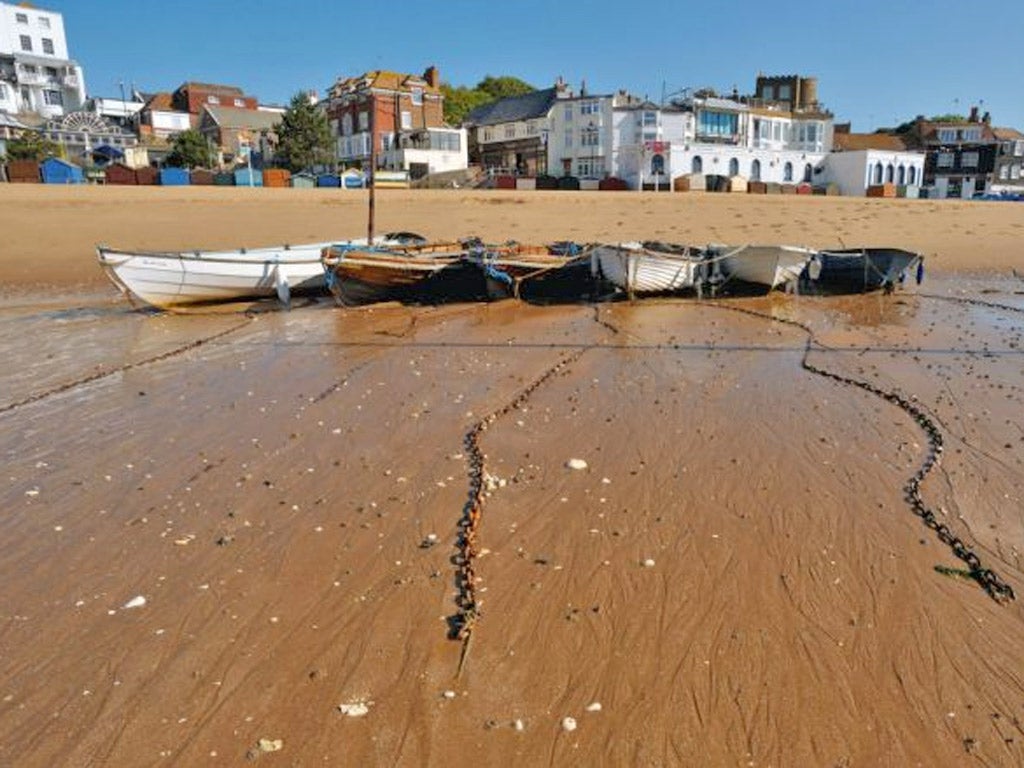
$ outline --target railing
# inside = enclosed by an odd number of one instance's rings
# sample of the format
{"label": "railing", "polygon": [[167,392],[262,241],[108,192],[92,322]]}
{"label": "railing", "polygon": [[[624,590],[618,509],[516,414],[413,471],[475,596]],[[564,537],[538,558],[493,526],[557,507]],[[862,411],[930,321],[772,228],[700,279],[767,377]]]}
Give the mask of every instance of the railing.
{"label": "railing", "polygon": [[72,88],[77,88],[79,85],[79,78],[75,75],[67,75],[62,78],[62,82],[64,86]]}
{"label": "railing", "polygon": [[48,79],[44,74],[21,71],[18,74],[18,81],[23,84],[30,85],[45,85],[48,83]]}

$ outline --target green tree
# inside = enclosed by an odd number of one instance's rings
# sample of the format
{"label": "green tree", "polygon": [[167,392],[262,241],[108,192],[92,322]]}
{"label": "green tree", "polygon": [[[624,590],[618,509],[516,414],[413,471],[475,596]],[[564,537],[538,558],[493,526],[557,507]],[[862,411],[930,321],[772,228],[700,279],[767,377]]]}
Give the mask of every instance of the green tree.
{"label": "green tree", "polygon": [[213,153],[206,137],[196,129],[188,129],[174,136],[171,153],[167,156],[167,164],[171,166],[189,169],[199,167],[210,168],[213,163]]}
{"label": "green tree", "polygon": [[495,100],[527,94],[536,90],[533,86],[518,78],[511,76],[502,76],[496,77],[488,75],[476,85],[476,89],[489,95],[491,100]]}
{"label": "green tree", "polygon": [[470,111],[480,106],[505,98],[521,95],[535,91],[534,87],[524,81],[512,76],[494,76],[488,75],[473,88],[442,83],[441,90],[444,97],[444,121],[451,125],[460,125]]}
{"label": "green tree", "polygon": [[24,131],[21,135],[7,142],[7,157],[11,160],[29,160],[40,161],[48,157],[60,155],[61,151],[59,145],[35,131]]}
{"label": "green tree", "polygon": [[275,152],[275,163],[295,172],[309,169],[315,165],[329,163],[333,158],[333,140],[326,114],[311,103],[308,92],[298,92],[292,99],[277,129],[278,143]]}

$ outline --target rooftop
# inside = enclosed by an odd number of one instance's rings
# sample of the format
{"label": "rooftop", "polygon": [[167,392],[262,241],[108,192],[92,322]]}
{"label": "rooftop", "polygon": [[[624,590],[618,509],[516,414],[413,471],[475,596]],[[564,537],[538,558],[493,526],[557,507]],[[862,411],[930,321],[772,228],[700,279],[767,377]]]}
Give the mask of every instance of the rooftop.
{"label": "rooftop", "polygon": [[557,99],[558,87],[553,87],[503,99],[479,106],[468,113],[464,122],[474,125],[483,126],[533,119],[545,116]]}
{"label": "rooftop", "polygon": [[280,123],[282,116],[278,113],[212,105],[206,105],[204,108],[214,122],[221,128],[256,130],[268,130]]}
{"label": "rooftop", "polygon": [[840,151],[875,150],[890,151],[907,151],[907,147],[904,141],[898,136],[886,133],[855,133],[835,132],[833,143],[833,150]]}

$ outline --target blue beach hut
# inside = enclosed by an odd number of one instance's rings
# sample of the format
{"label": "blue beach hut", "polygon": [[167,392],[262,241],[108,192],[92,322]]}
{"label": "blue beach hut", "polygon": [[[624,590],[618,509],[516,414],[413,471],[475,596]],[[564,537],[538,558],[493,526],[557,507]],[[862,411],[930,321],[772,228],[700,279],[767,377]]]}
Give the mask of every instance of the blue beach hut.
{"label": "blue beach hut", "polygon": [[43,161],[41,165],[41,172],[43,183],[52,184],[77,184],[84,183],[84,177],[82,169],[78,166],[60,159],[51,157]]}

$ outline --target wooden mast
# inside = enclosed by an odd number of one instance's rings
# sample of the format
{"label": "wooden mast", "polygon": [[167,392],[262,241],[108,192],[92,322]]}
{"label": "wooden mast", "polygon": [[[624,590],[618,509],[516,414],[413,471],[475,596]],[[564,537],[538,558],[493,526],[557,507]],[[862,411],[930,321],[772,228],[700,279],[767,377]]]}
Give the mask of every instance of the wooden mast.
{"label": "wooden mast", "polygon": [[375,170],[377,162],[377,147],[375,134],[376,128],[376,106],[371,83],[370,98],[369,131],[370,139],[370,156],[369,163],[370,167],[366,175],[366,179],[369,184],[368,216],[367,245],[372,247],[374,239],[375,197]]}

